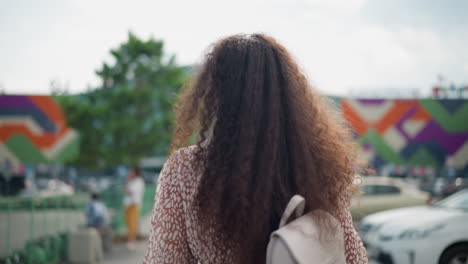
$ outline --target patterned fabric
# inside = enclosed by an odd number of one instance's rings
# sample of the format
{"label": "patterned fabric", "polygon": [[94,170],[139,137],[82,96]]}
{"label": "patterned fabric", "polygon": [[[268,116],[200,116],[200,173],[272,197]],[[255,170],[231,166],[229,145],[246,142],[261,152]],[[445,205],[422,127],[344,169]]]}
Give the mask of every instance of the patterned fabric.
{"label": "patterned fabric", "polygon": [[[220,241],[217,241],[213,230],[201,230],[196,218],[196,212],[192,205],[198,182],[198,174],[191,163],[194,146],[179,150],[171,156],[164,166],[159,178],[152,218],[152,228],[144,261],[145,264],[182,264],[201,263],[205,264],[224,263],[232,263],[232,252],[228,249],[222,247]],[[339,215],[344,232],[346,256],[347,264],[367,264],[366,252],[360,239],[354,228],[351,216],[347,207],[349,203],[343,202],[345,209]]]}

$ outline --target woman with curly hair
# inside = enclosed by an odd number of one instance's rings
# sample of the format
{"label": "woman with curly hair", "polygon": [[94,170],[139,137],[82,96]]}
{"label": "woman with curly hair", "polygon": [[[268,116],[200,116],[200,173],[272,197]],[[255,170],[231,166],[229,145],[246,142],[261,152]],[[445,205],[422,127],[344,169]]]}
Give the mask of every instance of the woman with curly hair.
{"label": "woman with curly hair", "polygon": [[[306,199],[306,211],[317,209],[325,210],[340,220],[343,231],[347,263],[367,263],[365,249],[353,226],[348,207],[355,174],[357,169],[356,150],[350,131],[341,117],[326,97],[321,96],[309,83],[288,51],[274,39],[264,34],[230,36],[221,40],[210,47],[204,63],[194,81],[185,88],[176,106],[177,122],[173,140],[173,150],[178,149],[168,159],[159,178],[152,219],[152,228],[144,263],[265,263],[265,255],[270,233],[277,229],[284,210],[291,197],[297,193]],[[196,144],[186,147],[189,141],[196,139]]]}

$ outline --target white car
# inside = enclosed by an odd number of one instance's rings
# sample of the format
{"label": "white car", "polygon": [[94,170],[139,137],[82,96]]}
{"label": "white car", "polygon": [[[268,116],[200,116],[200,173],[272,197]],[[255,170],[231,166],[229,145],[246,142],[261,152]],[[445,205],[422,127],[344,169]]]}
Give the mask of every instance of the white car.
{"label": "white car", "polygon": [[358,221],[368,215],[382,211],[404,207],[423,205],[427,203],[428,199],[428,194],[419,190],[415,187],[399,179],[386,177],[380,177],[368,176],[362,178],[362,182],[360,186],[360,193],[355,194],[351,202],[351,213],[354,221]]}
{"label": "white car", "polygon": [[369,259],[375,259],[382,264],[447,264],[468,263],[468,190],[463,190],[448,197],[431,206],[421,206],[391,210],[373,214],[363,218],[359,228],[360,235],[368,251]]}
{"label": "white car", "polygon": [[39,196],[46,197],[46,196],[65,195],[70,195],[74,194],[74,190],[73,187],[66,183],[60,180],[54,179],[46,179],[42,180],[39,180],[38,182]]}

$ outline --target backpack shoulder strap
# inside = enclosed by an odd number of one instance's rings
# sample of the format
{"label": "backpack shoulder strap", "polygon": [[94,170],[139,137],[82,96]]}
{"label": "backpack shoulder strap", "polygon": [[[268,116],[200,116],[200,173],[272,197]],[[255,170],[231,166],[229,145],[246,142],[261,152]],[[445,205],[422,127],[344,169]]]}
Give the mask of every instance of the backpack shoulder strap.
{"label": "backpack shoulder strap", "polygon": [[[302,196],[298,195],[294,195],[290,200],[281,218],[279,228],[280,228],[285,225],[292,220],[296,219],[304,214],[305,204],[305,200]],[[295,215],[294,219],[291,219],[291,217],[294,213]]]}

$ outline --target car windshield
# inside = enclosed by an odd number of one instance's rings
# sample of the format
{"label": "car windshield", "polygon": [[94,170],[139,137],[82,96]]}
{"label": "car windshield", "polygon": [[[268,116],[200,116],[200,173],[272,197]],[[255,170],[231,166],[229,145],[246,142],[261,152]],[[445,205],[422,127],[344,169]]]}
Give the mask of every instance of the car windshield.
{"label": "car windshield", "polygon": [[456,193],[446,198],[435,204],[435,206],[440,207],[446,208],[457,209],[468,210],[468,191],[463,191]]}
{"label": "car windshield", "polygon": [[401,192],[400,188],[396,186],[391,185],[373,184],[367,184],[361,186],[361,192],[362,192],[364,196],[381,195],[391,195],[400,194]]}

